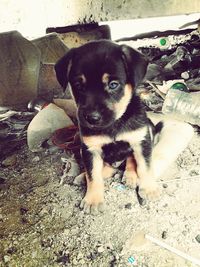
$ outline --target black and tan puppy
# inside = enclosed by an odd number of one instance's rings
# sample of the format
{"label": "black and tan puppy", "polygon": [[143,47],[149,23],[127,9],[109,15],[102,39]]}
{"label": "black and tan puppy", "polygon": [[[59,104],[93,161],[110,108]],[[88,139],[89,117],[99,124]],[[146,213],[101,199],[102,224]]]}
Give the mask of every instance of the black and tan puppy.
{"label": "black and tan puppy", "polygon": [[105,161],[116,161],[109,157],[109,151],[117,161],[127,159],[127,163],[125,173],[127,179],[127,183],[134,187],[139,184],[139,193],[141,197],[149,198],[157,194],[157,188],[151,164],[152,142],[152,127],[141,104],[140,100],[136,94],[136,88],[143,78],[146,72],[147,63],[143,56],[135,50],[125,45],[118,45],[112,42],[103,40],[88,43],[78,48],[71,49],[65,56],[58,61],[55,67],[57,78],[62,87],[66,88],[69,82],[71,86],[71,92],[77,106],[77,114],[82,142],[82,157],[86,169],[87,187],[86,195],[82,201],[81,206],[86,212],[101,209],[104,199],[104,191],[103,170],[105,166]]}

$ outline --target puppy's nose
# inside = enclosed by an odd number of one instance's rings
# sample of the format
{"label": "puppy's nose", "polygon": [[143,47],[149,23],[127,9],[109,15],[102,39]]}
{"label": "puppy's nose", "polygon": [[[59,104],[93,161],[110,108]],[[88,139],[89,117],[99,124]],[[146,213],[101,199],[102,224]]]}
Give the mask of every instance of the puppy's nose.
{"label": "puppy's nose", "polygon": [[101,118],[101,116],[99,112],[95,111],[94,112],[90,112],[92,113],[86,115],[86,119],[89,124],[94,125],[98,124],[100,122]]}

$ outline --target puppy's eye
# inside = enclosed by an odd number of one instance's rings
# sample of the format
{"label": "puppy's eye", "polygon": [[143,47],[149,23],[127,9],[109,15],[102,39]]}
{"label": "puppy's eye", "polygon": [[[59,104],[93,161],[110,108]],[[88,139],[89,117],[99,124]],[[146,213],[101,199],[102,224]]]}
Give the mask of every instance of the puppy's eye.
{"label": "puppy's eye", "polygon": [[108,86],[110,90],[114,90],[118,88],[120,84],[118,83],[120,82],[115,81],[111,81]]}
{"label": "puppy's eye", "polygon": [[82,88],[82,84],[80,82],[76,82],[73,84],[73,88],[74,87],[78,90],[80,90]]}

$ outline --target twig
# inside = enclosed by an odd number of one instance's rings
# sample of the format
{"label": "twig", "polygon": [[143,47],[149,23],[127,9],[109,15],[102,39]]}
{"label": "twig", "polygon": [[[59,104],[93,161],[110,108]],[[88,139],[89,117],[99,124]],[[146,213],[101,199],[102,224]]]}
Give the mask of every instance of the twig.
{"label": "twig", "polygon": [[180,182],[184,180],[185,180],[200,179],[200,175],[196,175],[196,176],[187,177],[177,178],[169,180],[164,181],[160,181],[157,183],[165,183],[178,182],[176,181]]}
{"label": "twig", "polygon": [[145,238],[149,240],[157,245],[166,249],[187,260],[195,264],[200,266],[200,259],[195,258],[175,248],[167,244],[156,238],[155,238],[148,234],[145,234]]}

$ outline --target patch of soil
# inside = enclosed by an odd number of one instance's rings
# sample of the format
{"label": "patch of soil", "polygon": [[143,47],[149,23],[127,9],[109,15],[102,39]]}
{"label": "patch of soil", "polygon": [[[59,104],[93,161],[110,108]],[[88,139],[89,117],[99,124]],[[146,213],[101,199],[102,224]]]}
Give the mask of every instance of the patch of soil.
{"label": "patch of soil", "polygon": [[63,172],[63,164],[61,160],[64,152],[57,151],[50,153],[46,151],[34,154],[29,151],[25,145],[12,154],[17,158],[10,166],[0,166],[0,266],[18,267],[69,266],[79,266],[110,267],[114,266],[163,267],[171,267],[196,266],[191,263],[148,241],[135,242],[135,238],[139,232],[147,233],[165,242],[170,245],[183,251],[194,257],[199,258],[200,244],[197,237],[200,233],[200,215],[199,211],[200,199],[199,189],[200,181],[200,137],[196,135],[190,144],[166,173],[159,182],[163,192],[159,200],[155,202],[148,202],[142,206],[138,203],[135,191],[121,184],[120,174],[106,181],[105,196],[105,211],[94,216],[85,214],[80,210],[79,205],[86,189],[84,183],[77,184],[73,183],[74,176],[69,176],[64,183],[60,183]]}

